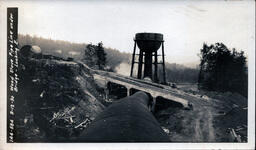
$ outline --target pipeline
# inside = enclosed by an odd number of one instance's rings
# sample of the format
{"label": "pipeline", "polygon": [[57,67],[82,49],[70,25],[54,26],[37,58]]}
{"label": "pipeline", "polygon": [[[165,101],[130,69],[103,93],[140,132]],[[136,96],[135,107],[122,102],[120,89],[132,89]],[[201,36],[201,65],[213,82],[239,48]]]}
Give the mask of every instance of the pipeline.
{"label": "pipeline", "polygon": [[80,136],[78,141],[81,142],[169,142],[169,137],[163,130],[153,115],[149,110],[150,101],[150,97],[146,93],[142,92],[138,92],[133,95],[119,100],[119,101],[114,103],[107,108],[95,118],[95,119],[90,125]]}

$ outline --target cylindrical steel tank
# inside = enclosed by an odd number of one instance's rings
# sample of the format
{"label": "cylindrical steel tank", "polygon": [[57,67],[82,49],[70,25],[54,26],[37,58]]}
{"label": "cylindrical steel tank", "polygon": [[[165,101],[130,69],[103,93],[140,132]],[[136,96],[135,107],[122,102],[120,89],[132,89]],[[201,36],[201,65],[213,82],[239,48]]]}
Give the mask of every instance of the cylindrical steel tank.
{"label": "cylindrical steel tank", "polygon": [[161,42],[163,42],[163,34],[157,33],[138,33],[135,35],[135,39],[137,42],[137,44],[140,50],[144,51],[142,52],[151,53],[157,51],[160,47],[161,46]]}

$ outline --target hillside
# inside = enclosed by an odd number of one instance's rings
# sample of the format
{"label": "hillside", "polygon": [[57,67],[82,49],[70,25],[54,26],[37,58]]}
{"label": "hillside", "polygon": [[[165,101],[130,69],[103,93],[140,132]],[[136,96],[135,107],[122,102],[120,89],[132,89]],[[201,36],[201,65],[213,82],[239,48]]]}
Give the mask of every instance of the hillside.
{"label": "hillside", "polygon": [[[43,54],[48,54],[59,57],[66,58],[70,57],[76,59],[76,60],[80,60],[84,57],[84,53],[85,49],[88,44],[86,43],[72,43],[67,41],[59,40],[55,40],[43,38],[41,37],[26,35],[19,34],[18,38],[20,47],[24,46],[25,45],[38,45],[41,49]],[[114,68],[122,62],[128,62],[130,58],[130,54],[126,53],[123,53],[115,49],[109,48],[104,47],[104,49],[107,54],[107,65],[112,67],[113,68]]]}
{"label": "hillside", "polygon": [[19,58],[20,66],[21,66],[18,71],[20,78],[19,84],[20,88],[18,97],[16,101],[16,106],[20,106],[15,109],[17,129],[16,138],[16,142],[56,142],[69,141],[75,139],[105,107],[102,91],[99,91],[89,70],[82,65],[77,63],[56,57],[54,58],[48,55],[35,54],[30,51],[30,47],[25,47],[20,50]]}

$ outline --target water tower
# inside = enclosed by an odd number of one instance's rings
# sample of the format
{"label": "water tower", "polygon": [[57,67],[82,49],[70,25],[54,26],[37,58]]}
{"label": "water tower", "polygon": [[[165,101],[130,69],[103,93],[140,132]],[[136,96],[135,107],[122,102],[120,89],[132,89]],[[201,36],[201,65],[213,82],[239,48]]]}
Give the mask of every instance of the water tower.
{"label": "water tower", "polygon": [[[165,68],[164,49],[164,45],[163,34],[157,33],[138,33],[135,35],[134,44],[134,49],[132,57],[131,71],[130,75],[132,78],[133,74],[134,64],[137,63],[138,65],[138,70],[137,77],[138,79],[142,79],[142,71],[143,65],[144,63],[144,67],[143,78],[148,77],[154,82],[158,83],[159,82],[158,73],[158,64],[162,65],[163,69],[163,82],[166,83]],[[160,47],[162,47],[162,55],[159,55],[157,52]],[[162,63],[158,62],[158,56],[162,57]],[[139,54],[136,54],[136,46],[138,46],[139,50]],[[139,55],[139,57],[138,61],[135,61],[135,55]],[[153,71],[153,66],[151,65],[154,65],[154,74]]]}

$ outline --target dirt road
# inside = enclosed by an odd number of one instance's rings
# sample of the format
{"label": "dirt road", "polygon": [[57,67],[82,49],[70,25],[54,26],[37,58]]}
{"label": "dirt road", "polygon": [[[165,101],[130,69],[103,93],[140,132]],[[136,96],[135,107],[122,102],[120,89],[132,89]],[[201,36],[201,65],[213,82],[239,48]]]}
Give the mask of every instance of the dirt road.
{"label": "dirt road", "polygon": [[[170,107],[170,108],[158,111],[155,115],[162,127],[166,132],[169,136],[171,141],[176,142],[216,142],[220,141],[225,142],[229,142],[229,133],[227,133],[227,129],[232,126],[232,117],[228,117],[225,115],[221,115],[219,111],[225,110],[228,108],[223,106],[227,101],[222,100],[218,100],[207,97],[199,97],[189,93],[183,93],[181,98],[187,99],[191,102],[193,106],[193,110],[185,110],[178,107]],[[242,122],[240,123],[238,119],[236,122],[237,124],[242,124]],[[223,124],[223,120],[226,120],[227,123]]]}

